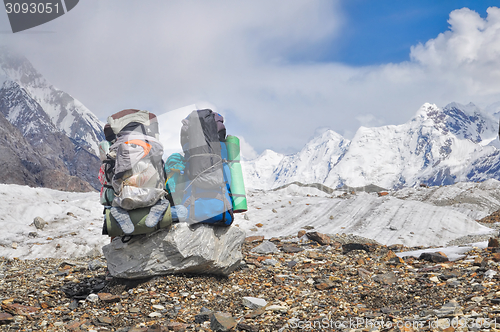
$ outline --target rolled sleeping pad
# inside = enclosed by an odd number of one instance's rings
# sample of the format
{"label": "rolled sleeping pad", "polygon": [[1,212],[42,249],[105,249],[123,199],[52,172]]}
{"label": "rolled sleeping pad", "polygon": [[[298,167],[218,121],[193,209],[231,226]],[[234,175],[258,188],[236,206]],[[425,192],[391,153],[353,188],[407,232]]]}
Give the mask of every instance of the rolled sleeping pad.
{"label": "rolled sleeping pad", "polygon": [[[128,211],[131,220],[135,227],[134,232],[129,235],[147,234],[160,229],[169,227],[172,223],[171,207],[169,206],[162,218],[155,227],[146,227],[146,221],[147,217],[151,208],[152,207],[148,207],[131,210]],[[105,227],[107,232],[106,234],[112,237],[115,236],[124,236],[125,234],[116,220],[111,214],[110,209],[105,209]]]}
{"label": "rolled sleeping pad", "polygon": [[240,161],[240,142],[238,137],[230,135],[227,135],[225,143],[227,147],[228,155],[228,162],[230,169],[232,179],[231,188],[231,195],[230,193],[234,213],[239,213],[247,211],[247,202],[242,169]]}

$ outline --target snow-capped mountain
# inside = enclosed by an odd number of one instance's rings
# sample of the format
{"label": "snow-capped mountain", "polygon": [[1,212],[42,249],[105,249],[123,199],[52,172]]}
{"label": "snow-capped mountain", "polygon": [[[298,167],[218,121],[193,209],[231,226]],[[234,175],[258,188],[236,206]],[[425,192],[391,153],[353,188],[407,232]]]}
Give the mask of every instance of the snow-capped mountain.
{"label": "snow-capped mountain", "polygon": [[361,127],[350,142],[335,132],[328,131],[312,140],[298,154],[273,159],[271,163],[263,165],[262,156],[245,164],[245,173],[249,169],[247,187],[266,189],[273,188],[296,181],[306,183],[320,183],[336,189],[343,186],[360,187],[372,184],[389,189],[415,185],[421,183],[432,185],[442,185],[451,184],[459,181],[484,180],[488,178],[500,178],[500,154],[493,142],[497,142],[498,128],[498,120],[492,115],[482,111],[473,104],[464,105],[452,103],[441,109],[431,104],[424,104],[410,121],[404,124],[371,128]]}
{"label": "snow-capped mountain", "polygon": [[349,145],[350,141],[333,131],[329,130],[310,141],[299,153],[292,155],[284,156],[274,171],[275,179],[275,185],[280,186],[295,181],[307,183],[324,183],[331,172],[343,157],[346,152]]}
{"label": "snow-capped mountain", "polygon": [[76,142],[80,147],[88,149],[94,154],[98,155],[98,143],[105,138],[102,131],[103,123],[80,102],[67,93],[59,89],[48,83],[44,77],[40,74],[24,56],[13,53],[8,49],[4,47],[0,47],[0,83],[11,82],[15,82],[20,86],[24,88],[26,92],[32,99],[38,103],[57,129]]}
{"label": "snow-capped mountain", "polygon": [[[79,102],[66,93],[53,87],[37,72],[26,58],[13,54],[5,48],[0,48],[0,116],[6,120],[2,122],[2,130],[11,133],[3,137],[4,144],[9,147],[10,152],[0,155],[0,162],[4,167],[1,182],[43,186],[56,189],[83,191],[100,188],[96,175],[100,164],[97,154],[98,142],[104,138],[101,122]],[[24,139],[22,145],[14,132],[16,129]],[[11,124],[12,128],[7,125],[7,121]],[[31,151],[27,155],[24,151]]]}
{"label": "snow-capped mountain", "polygon": [[247,161],[241,161],[244,165],[244,182],[246,187],[251,188],[268,189],[276,180],[276,175],[273,173],[285,156],[268,149],[255,159]]}

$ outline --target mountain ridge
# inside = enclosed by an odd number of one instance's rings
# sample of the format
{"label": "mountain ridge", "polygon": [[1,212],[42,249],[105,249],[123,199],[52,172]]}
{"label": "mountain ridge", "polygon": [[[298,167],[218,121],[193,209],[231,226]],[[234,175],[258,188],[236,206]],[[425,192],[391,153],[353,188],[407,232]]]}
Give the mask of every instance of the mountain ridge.
{"label": "mountain ridge", "polygon": [[271,162],[266,164],[262,154],[255,159],[244,161],[244,168],[246,173],[246,183],[249,188],[264,189],[272,189],[295,181],[305,183],[319,183],[332,188],[351,187],[361,187],[373,184],[385,188],[394,189],[421,184],[432,185],[444,185],[462,181],[484,180],[490,178],[500,179],[495,172],[500,169],[500,157],[498,151],[498,122],[493,115],[481,110],[472,103],[465,105],[453,102],[441,109],[430,103],[423,104],[409,121],[400,125],[390,125],[379,127],[360,127],[350,142],[331,129],[312,139],[296,154],[281,157],[273,151],[267,151],[266,155],[275,155]]}
{"label": "mountain ridge", "polygon": [[[3,173],[0,177],[0,182],[40,186],[55,189],[74,191],[90,191],[100,189],[100,184],[96,175],[99,169],[100,163],[97,153],[98,142],[104,138],[100,121],[78,101],[65,92],[50,85],[25,57],[12,53],[5,48],[0,48],[0,115],[5,121],[1,122],[5,135],[2,140],[6,148],[0,158],[0,163],[4,165]],[[16,131],[25,139],[20,140]],[[33,157],[27,158],[26,150]],[[8,127],[7,122],[13,125]]]}

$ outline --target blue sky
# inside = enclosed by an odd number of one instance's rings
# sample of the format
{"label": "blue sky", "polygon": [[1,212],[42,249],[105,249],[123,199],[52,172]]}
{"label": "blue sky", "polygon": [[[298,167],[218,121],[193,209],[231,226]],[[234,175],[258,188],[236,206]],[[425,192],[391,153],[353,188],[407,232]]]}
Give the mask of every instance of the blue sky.
{"label": "blue sky", "polygon": [[337,61],[354,66],[375,65],[393,62],[409,61],[409,51],[411,46],[420,43],[424,43],[428,40],[447,30],[449,26],[447,22],[449,15],[453,10],[466,7],[477,12],[482,17],[486,17],[486,8],[493,6],[500,6],[500,2],[491,0],[478,1],[464,0],[449,0],[389,1],[352,0],[341,2],[341,9],[345,12],[345,23],[342,36],[339,40],[332,40],[330,50],[326,49],[321,61]]}
{"label": "blue sky", "polygon": [[199,102],[209,102],[226,117],[228,132],[240,136],[246,143],[247,157],[268,148],[285,153],[297,152],[313,137],[326,129],[331,129],[351,140],[360,126],[398,125],[409,121],[425,102],[442,107],[451,102],[466,104],[472,102],[483,108],[500,100],[500,9],[494,7],[498,1],[424,0],[420,1],[316,0],[266,0],[225,2],[212,0],[169,1],[159,0],[85,0],[60,18],[26,32],[11,34],[6,15],[0,15],[0,43],[7,44],[23,53],[52,84],[70,93],[102,119],[124,108],[147,109],[158,114]]}

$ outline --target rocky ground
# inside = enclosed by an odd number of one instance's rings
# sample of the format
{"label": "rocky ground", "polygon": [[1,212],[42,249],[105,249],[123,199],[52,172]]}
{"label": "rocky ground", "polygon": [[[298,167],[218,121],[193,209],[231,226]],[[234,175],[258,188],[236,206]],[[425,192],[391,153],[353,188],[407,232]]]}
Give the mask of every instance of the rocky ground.
{"label": "rocky ground", "polygon": [[106,279],[106,263],[102,257],[73,260],[44,259],[36,260],[0,259],[0,330],[5,331],[198,331],[438,331],[500,331],[500,250],[497,239],[492,239],[486,249],[474,248],[462,259],[450,263],[444,254],[426,254],[419,258],[407,257],[399,258],[396,253],[413,249],[397,245],[387,247],[370,240],[347,235],[327,236],[306,228],[297,237],[277,238],[265,241],[260,237],[248,237],[242,248],[245,259],[240,268],[227,277],[182,275],[157,277],[146,280]]}

